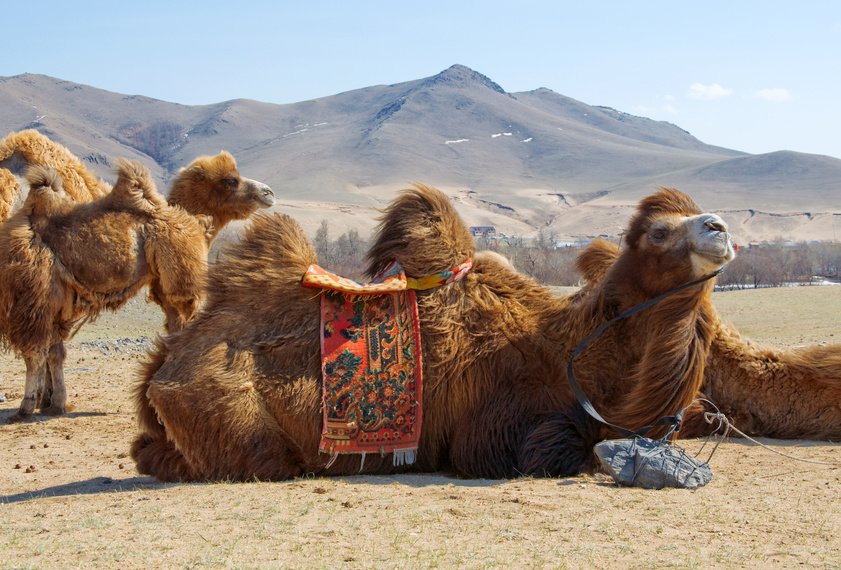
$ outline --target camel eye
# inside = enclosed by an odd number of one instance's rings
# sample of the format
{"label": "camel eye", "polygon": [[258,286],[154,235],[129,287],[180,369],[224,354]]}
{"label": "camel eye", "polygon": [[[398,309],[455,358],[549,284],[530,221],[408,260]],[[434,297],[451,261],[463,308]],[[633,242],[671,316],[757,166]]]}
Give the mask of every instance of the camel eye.
{"label": "camel eye", "polygon": [[235,178],[231,177],[227,177],[222,180],[222,183],[226,186],[231,189],[236,188],[239,184],[239,180]]}
{"label": "camel eye", "polygon": [[666,230],[661,228],[657,228],[659,229],[654,229],[651,233],[651,238],[655,241],[661,241],[666,238],[668,234]]}

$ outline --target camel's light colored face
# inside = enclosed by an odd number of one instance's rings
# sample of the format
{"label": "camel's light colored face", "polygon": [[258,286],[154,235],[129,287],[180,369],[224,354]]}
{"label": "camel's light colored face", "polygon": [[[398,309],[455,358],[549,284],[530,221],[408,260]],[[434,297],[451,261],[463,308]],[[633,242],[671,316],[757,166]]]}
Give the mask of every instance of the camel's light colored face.
{"label": "camel's light colored face", "polygon": [[694,276],[700,278],[717,270],[735,257],[735,253],[726,224],[720,217],[714,214],[705,213],[693,216],[666,215],[654,222],[646,233],[645,239],[648,247],[677,252],[686,250],[690,257]]}
{"label": "camel's light colored face", "polygon": [[268,208],[274,205],[275,199],[272,189],[268,185],[251,179],[241,178],[239,191],[246,195],[253,196],[259,204],[261,208]]}

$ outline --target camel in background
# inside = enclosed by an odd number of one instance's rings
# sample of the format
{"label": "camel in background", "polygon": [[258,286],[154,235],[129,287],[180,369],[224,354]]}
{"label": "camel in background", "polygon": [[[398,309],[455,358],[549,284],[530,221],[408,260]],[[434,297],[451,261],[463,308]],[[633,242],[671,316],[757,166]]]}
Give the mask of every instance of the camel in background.
{"label": "camel in background", "polygon": [[89,202],[108,193],[112,187],[86,169],[82,162],[66,148],[35,130],[31,129],[8,134],[0,143],[0,221],[7,219],[11,214],[13,208],[21,193],[21,188],[15,174],[22,176],[29,165],[39,165],[51,167],[56,171],[62,180],[65,193],[77,202]]}
{"label": "camel in background", "polygon": [[[319,295],[301,286],[301,277],[316,260],[313,248],[297,224],[286,215],[256,215],[239,243],[231,246],[209,273],[208,301],[193,321],[179,332],[158,341],[135,392],[141,431],[130,449],[139,471],[162,480],[282,480],[310,473],[325,475],[447,470],[464,477],[565,476],[592,468],[592,444],[617,433],[587,416],[570,391],[565,368],[576,346],[595,328],[633,306],[714,272],[734,256],[725,224],[717,216],[703,213],[684,193],[665,189],[642,201],[630,224],[628,246],[591,296],[577,300],[557,298],[492,255],[476,255],[472,237],[444,194],[420,185],[402,194],[385,212],[369,255],[368,275],[376,275],[393,261],[401,262],[408,276],[430,276],[474,257],[474,269],[460,281],[417,292],[422,347],[424,421],[414,465],[395,466],[390,454],[368,456],[360,470],[360,458],[343,453],[332,458],[318,452],[322,424]],[[609,422],[637,430],[690,404],[701,385],[708,348],[713,335],[713,312],[709,302],[712,280],[685,289],[605,330],[577,359],[575,370],[584,391]]]}
{"label": "camel in background", "polygon": [[[181,169],[172,183],[167,201],[172,205],[180,206],[193,215],[207,215],[213,218],[212,238],[231,221],[245,219],[259,208],[269,207],[274,204],[273,193],[267,185],[242,177],[237,170],[236,162],[231,154],[223,151],[219,155],[198,158],[185,168]],[[110,193],[111,187],[85,168],[81,161],[63,146],[35,130],[27,130],[10,134],[0,142],[0,221],[9,217],[21,190],[14,173],[24,173],[29,166],[38,165],[53,168],[61,179],[65,194],[79,203],[86,203]]]}
{"label": "camel in background", "polygon": [[[201,157],[179,172],[172,185],[176,200],[169,202],[157,191],[147,169],[138,163],[119,160],[119,178],[113,190],[91,203],[78,203],[64,191],[62,180],[54,170],[35,165],[30,175],[30,194],[21,209],[0,225],[0,337],[3,343],[23,356],[27,369],[25,395],[19,410],[8,422],[30,421],[37,401],[46,415],[59,415],[65,413],[66,393],[63,373],[64,343],[79,320],[93,318],[103,309],[115,310],[148,285],[150,298],[163,308],[167,333],[179,331],[195,313],[203,299],[208,249],[218,231],[232,219],[244,219],[259,208],[269,207],[275,201],[268,186],[241,177],[231,154],[224,152],[212,157]],[[178,200],[190,205],[192,212],[180,206]]]}

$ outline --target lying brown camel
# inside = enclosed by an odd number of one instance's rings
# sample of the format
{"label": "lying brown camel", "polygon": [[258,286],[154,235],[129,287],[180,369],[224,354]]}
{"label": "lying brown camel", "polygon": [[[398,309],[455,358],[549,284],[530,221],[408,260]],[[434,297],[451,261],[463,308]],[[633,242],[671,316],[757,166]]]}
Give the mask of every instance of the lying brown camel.
{"label": "lying brown camel", "polygon": [[[742,337],[737,330],[713,313],[714,333],[706,365],[703,383],[697,397],[700,401],[687,411],[680,434],[684,438],[705,436],[724,428],[718,421],[708,422],[704,412],[722,412],[741,431],[749,435],[790,439],[841,440],[841,345],[819,346],[783,349],[763,345]],[[589,295],[621,255],[617,245],[602,242],[591,251],[587,250],[581,255],[587,259],[583,266],[583,276],[587,284],[577,296]]]}
{"label": "lying brown camel", "polygon": [[[494,256],[476,255],[472,238],[445,195],[420,185],[402,194],[385,212],[369,255],[368,275],[377,275],[394,260],[400,262],[409,276],[433,275],[473,257],[473,270],[460,281],[417,292],[423,365],[423,425],[414,464],[395,466],[391,454],[370,456],[362,464],[356,455],[318,453],[323,421],[318,292],[301,286],[301,276],[316,260],[313,248],[297,224],[286,215],[256,216],[243,236],[210,271],[207,303],[186,329],[158,341],[135,392],[141,432],[130,449],[139,471],[162,480],[281,480],[309,473],[321,475],[447,470],[464,477],[563,476],[592,468],[592,444],[617,433],[585,415],[572,395],[565,368],[577,344],[596,327],[629,308],[716,270],[734,256],[725,225],[717,216],[703,213],[684,193],[665,189],[642,201],[629,227],[628,246],[591,296],[577,301],[557,298]],[[634,430],[688,406],[700,387],[713,324],[710,302],[711,280],[687,288],[605,330],[575,361],[576,376],[594,404],[608,421]]]}
{"label": "lying brown camel", "polygon": [[[180,330],[197,310],[203,298],[209,246],[220,227],[232,219],[241,219],[274,202],[269,187],[240,177],[231,154],[223,153],[214,157],[201,157],[180,172],[173,183],[174,201],[170,204],[157,191],[147,169],[138,163],[119,160],[119,177],[114,190],[94,202],[80,204],[64,193],[61,178],[51,169],[35,166],[30,176],[30,194],[20,211],[0,225],[0,341],[23,356],[27,369],[25,395],[18,412],[8,422],[31,421],[37,400],[45,415],[59,415],[65,413],[66,393],[63,374],[64,342],[81,319],[95,318],[100,311],[117,309],[147,285],[151,298],[166,312],[165,329],[170,333]],[[189,212],[177,202],[189,204],[195,211]]]}

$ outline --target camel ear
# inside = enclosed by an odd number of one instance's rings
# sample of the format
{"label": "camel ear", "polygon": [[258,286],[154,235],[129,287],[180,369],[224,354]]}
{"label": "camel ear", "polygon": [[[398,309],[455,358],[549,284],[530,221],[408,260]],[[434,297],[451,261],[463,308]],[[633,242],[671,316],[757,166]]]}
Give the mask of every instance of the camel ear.
{"label": "camel ear", "polygon": [[183,175],[188,173],[199,180],[203,180],[205,177],[205,171],[200,167],[196,165],[188,166],[180,169],[178,172],[177,178],[183,177]]}

